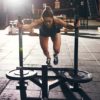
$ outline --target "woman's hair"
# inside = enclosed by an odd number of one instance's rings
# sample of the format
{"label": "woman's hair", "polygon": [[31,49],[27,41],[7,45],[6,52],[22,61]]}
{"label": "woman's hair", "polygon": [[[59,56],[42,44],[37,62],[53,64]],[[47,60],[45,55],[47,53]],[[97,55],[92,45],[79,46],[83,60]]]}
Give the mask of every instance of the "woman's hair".
{"label": "woman's hair", "polygon": [[42,14],[43,19],[45,17],[53,17],[53,13],[52,9],[48,6],[46,6],[43,11]]}

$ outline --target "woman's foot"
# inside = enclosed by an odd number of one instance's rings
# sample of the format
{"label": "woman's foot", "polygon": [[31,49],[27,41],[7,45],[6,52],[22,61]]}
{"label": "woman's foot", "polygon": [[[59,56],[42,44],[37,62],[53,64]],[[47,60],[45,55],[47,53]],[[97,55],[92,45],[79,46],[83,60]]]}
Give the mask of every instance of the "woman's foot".
{"label": "woman's foot", "polygon": [[49,58],[47,58],[46,63],[48,65],[52,64],[51,63],[51,59]]}
{"label": "woman's foot", "polygon": [[54,54],[54,60],[53,62],[56,66],[58,63],[58,55],[56,54]]}

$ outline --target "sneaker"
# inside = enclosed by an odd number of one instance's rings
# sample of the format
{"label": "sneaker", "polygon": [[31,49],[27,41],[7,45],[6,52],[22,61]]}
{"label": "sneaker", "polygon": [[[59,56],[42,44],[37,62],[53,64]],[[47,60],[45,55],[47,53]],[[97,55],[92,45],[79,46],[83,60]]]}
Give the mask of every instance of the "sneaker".
{"label": "sneaker", "polygon": [[53,62],[56,66],[58,63],[58,55],[54,54],[54,60]]}
{"label": "sneaker", "polygon": [[50,65],[51,59],[49,58],[47,58],[46,64],[49,65]]}

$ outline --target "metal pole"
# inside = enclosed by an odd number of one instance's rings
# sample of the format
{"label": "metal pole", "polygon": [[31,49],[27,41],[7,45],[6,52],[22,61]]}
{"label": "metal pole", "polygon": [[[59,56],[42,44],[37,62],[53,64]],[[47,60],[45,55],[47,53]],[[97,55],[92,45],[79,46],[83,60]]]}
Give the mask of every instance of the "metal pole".
{"label": "metal pole", "polygon": [[[75,11],[74,15],[75,13],[74,18],[75,22],[74,20],[75,33],[74,47],[74,77],[73,75],[74,78],[78,76],[78,38],[79,30],[77,24],[79,20],[79,5],[78,4],[80,3],[76,2],[75,3]],[[74,90],[77,91],[79,87],[79,83],[74,83]]]}
{"label": "metal pole", "polygon": [[[23,51],[22,38],[22,30],[23,29],[19,28],[19,63],[20,67],[23,67]],[[18,17],[19,24],[20,22],[22,25],[21,17]]]}
{"label": "metal pole", "polygon": [[[24,77],[23,68],[23,51],[22,38],[22,28],[19,28],[19,66],[21,67],[19,71],[21,72],[19,72],[20,74],[20,79],[19,84],[20,94],[21,100],[26,100],[26,90],[25,83],[23,77]],[[22,23],[21,17],[18,17],[18,18],[19,23],[23,24]]]}
{"label": "metal pole", "polygon": [[79,34],[78,30],[79,32],[77,25],[76,25],[78,21],[78,16],[76,14],[74,19],[75,21],[75,35],[74,48],[74,75],[76,76],[78,72],[78,32]]}
{"label": "metal pole", "polygon": [[42,68],[42,98],[43,100],[47,100],[48,98],[48,69],[47,65],[43,65]]}
{"label": "metal pole", "polygon": [[75,36],[74,45],[74,76],[77,76],[78,72],[78,36],[79,32],[77,24],[78,24],[79,18],[79,2],[77,1],[76,3],[76,0],[74,2],[75,7],[74,16],[74,26],[75,30],[75,34],[74,38]]}

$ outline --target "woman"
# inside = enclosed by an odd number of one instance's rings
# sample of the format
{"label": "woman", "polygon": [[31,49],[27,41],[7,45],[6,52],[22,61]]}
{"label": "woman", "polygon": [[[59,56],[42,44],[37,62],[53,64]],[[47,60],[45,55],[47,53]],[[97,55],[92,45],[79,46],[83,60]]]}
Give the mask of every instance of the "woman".
{"label": "woman", "polygon": [[44,7],[46,8],[43,10],[41,18],[36,20],[29,25],[23,25],[18,27],[22,27],[25,31],[25,29],[32,29],[34,27],[40,26],[40,44],[44,54],[47,58],[46,62],[49,66],[50,64],[51,59],[48,49],[48,41],[50,36],[52,41],[53,43],[53,47],[54,53],[53,57],[54,55],[54,64],[58,64],[58,55],[60,51],[61,43],[61,38],[60,29],[62,25],[62,27],[66,27],[69,28],[67,27],[73,28],[74,24],[72,23],[68,23],[68,24],[62,20],[58,18],[54,17],[53,13],[50,7],[46,6],[48,7]]}

